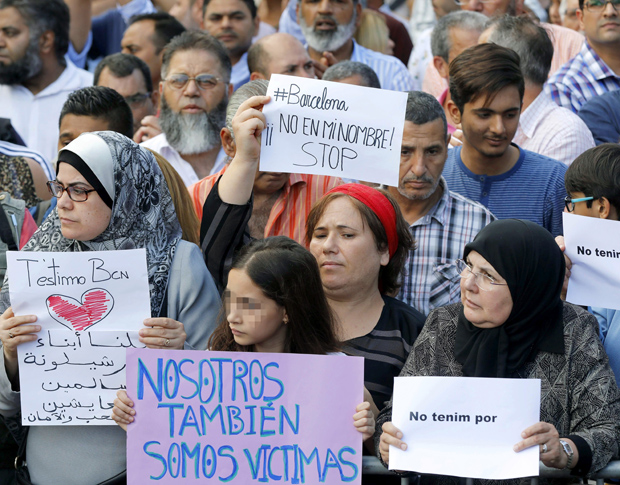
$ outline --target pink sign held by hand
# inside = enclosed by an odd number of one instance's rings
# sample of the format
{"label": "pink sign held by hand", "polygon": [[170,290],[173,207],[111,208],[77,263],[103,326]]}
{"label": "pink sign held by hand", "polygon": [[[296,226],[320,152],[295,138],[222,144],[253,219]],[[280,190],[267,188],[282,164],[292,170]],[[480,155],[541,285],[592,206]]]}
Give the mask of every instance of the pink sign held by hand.
{"label": "pink sign held by hand", "polygon": [[135,421],[128,426],[127,459],[128,483],[238,483],[242,484],[283,482],[303,484],[361,484],[362,436],[352,424],[356,406],[363,401],[363,359],[358,357],[228,352],[127,349],[127,393],[134,403]]}

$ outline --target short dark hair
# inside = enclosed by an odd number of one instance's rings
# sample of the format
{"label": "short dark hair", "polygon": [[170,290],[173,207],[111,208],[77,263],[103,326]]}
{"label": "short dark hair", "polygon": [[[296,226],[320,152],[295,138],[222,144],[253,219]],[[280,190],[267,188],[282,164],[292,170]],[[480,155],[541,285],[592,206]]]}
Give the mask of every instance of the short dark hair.
{"label": "short dark hair", "polygon": [[342,61],[329,67],[324,73],[322,79],[326,81],[336,81],[357,75],[362,79],[364,86],[381,89],[380,81],[375,71],[367,65],[363,63],[348,60],[346,61]]}
{"label": "short dark hair", "polygon": [[133,137],[133,115],[129,106],[123,97],[117,92],[111,88],[100,86],[90,86],[75,91],[69,95],[62,108],[59,120],[59,126],[64,117],[69,114],[80,116],[86,116],[105,120],[108,124],[110,132],[111,130],[131,138]]}
{"label": "short dark hair", "polygon": [[230,58],[227,51],[221,43],[215,38],[209,34],[203,31],[193,30],[189,30],[176,37],[166,46],[163,56],[161,76],[163,80],[167,77],[167,73],[171,59],[176,52],[195,50],[204,50],[214,55],[220,62],[222,73],[226,82],[230,81],[232,66]]}
{"label": "short dark hair", "polygon": [[451,62],[449,68],[449,87],[451,97],[461,113],[463,113],[464,105],[477,99],[482,96],[487,96],[487,102],[491,102],[497,93],[506,87],[511,86],[517,87],[521,102],[524,94],[524,79],[520,67],[519,55],[511,49],[490,43],[485,43],[466,49]]}
{"label": "short dark hair", "polygon": [[492,29],[487,41],[512,49],[519,55],[521,69],[525,79],[537,85],[543,85],[547,80],[554,52],[554,48],[546,29],[526,16],[520,17],[507,15],[490,20],[486,27]]}
{"label": "short dark hair", "polygon": [[[399,205],[389,193],[381,189],[376,189],[386,197],[393,207],[396,214],[396,228],[398,239],[397,249],[386,266],[381,266],[379,273],[379,286],[383,294],[392,294],[400,288],[400,277],[410,250],[414,248],[414,241],[407,223],[403,217]],[[314,231],[327,207],[334,200],[341,197],[347,197],[359,212],[363,222],[371,230],[378,251],[388,250],[388,241],[386,231],[378,216],[368,206],[356,199],[344,193],[334,192],[325,195],[314,204],[308,216],[306,223],[306,244],[309,245],[312,239]]]}
{"label": "short dark hair", "polygon": [[[239,0],[246,5],[250,12],[252,20],[253,19],[255,19],[257,15],[257,7],[254,1],[255,0]],[[204,0],[202,10],[202,15],[204,19],[204,15],[205,17],[207,7],[210,2],[210,0]]]}
{"label": "short dark hair", "polygon": [[[568,193],[581,192],[588,197],[593,196],[595,201],[605,196],[620,215],[620,145],[613,143],[606,143],[590,149],[579,155],[569,167],[565,174],[565,188]],[[587,208],[591,207],[593,201],[587,201]]]}
{"label": "short dark hair", "polygon": [[154,35],[152,40],[156,48],[157,53],[161,52],[164,48],[172,39],[186,31],[185,27],[174,17],[165,12],[155,12],[153,13],[136,15],[132,17],[129,22],[129,25],[142,21],[149,20],[154,22]]}
{"label": "short dark hair", "polygon": [[95,70],[94,75],[94,86],[98,85],[100,76],[103,69],[107,67],[115,77],[122,78],[130,76],[137,68],[141,72],[145,83],[146,91],[150,93],[153,91],[153,84],[149,67],[142,59],[130,54],[121,53],[117,53],[105,57],[100,61]]}
{"label": "short dark hair", "polygon": [[405,116],[405,121],[409,121],[416,125],[422,125],[436,120],[441,118],[445,133],[444,138],[447,139],[448,134],[447,125],[447,121],[444,110],[435,97],[427,93],[419,91],[410,91],[408,94]]}
{"label": "short dark hair", "polygon": [[68,50],[69,44],[69,32],[70,16],[68,7],[63,0],[0,0],[0,9],[5,9],[11,7],[15,8],[20,14],[31,31],[31,39],[40,37],[45,31],[52,31],[54,35],[54,50],[57,58],[60,64],[65,65],[66,63],[64,57]]}
{"label": "short dark hair", "polygon": [[[255,240],[241,249],[232,264],[231,270],[243,270],[256,286],[260,288],[264,295],[285,309],[288,318],[285,350],[290,353],[325,354],[337,351],[338,344],[335,334],[334,318],[324,293],[317,261],[311,253],[298,243],[284,236],[275,236],[260,240]],[[242,346],[236,343],[225,314],[222,312],[219,325],[209,339],[208,348],[212,350],[239,351],[254,351],[253,346]]]}

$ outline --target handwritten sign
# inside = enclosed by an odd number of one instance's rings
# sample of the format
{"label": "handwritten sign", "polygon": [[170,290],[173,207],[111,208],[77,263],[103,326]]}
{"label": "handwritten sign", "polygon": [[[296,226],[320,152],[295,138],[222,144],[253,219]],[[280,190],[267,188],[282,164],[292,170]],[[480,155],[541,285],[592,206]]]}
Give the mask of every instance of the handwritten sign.
{"label": "handwritten sign", "polygon": [[205,483],[233,482],[242,484],[281,482],[316,484],[361,483],[361,466],[362,444],[361,434],[354,429],[352,417],[356,407],[363,399],[363,359],[358,357],[199,351],[170,351],[129,349],[127,353],[127,393],[134,400],[135,422],[129,425],[127,447],[128,483],[195,483],[197,479]]}
{"label": "handwritten sign", "polygon": [[400,149],[402,141],[407,93],[356,86],[347,84],[272,74],[267,93],[272,99],[263,109],[268,124],[262,135],[260,167],[261,171],[327,175],[397,186],[399,179]]}
{"label": "handwritten sign", "polygon": [[540,379],[504,379],[449,377],[396,377],[394,387],[392,421],[403,433],[403,440],[409,445],[406,451],[390,446],[390,469],[414,471],[422,473],[485,479],[507,479],[532,476],[537,476],[539,471],[539,448],[534,446],[515,454],[512,447],[522,440],[521,432],[540,420]]}
{"label": "handwritten sign", "polygon": [[18,351],[22,414],[22,423],[28,425],[114,425],[110,415],[117,389],[125,388],[125,348],[144,347],[138,340],[137,332],[151,313],[145,249],[120,251],[48,253],[44,252],[7,252],[7,261],[10,278],[9,293],[15,315],[35,314],[42,329],[36,341],[19,345]]}
{"label": "handwritten sign", "polygon": [[566,300],[577,305],[583,305],[613,309],[620,309],[620,300],[617,294],[617,290],[620,284],[620,223],[617,221],[564,213],[563,218],[564,235],[566,248],[565,253],[570,259],[572,263],[571,274],[568,286]]}

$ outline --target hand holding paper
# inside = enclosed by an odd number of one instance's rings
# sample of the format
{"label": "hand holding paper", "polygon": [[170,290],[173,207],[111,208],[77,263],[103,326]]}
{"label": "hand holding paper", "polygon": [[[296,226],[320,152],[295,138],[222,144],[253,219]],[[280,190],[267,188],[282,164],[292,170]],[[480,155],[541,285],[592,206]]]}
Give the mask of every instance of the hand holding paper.
{"label": "hand holding paper", "polygon": [[565,255],[572,261],[570,280],[567,291],[566,300],[575,304],[614,309],[620,309],[620,300],[617,296],[617,289],[620,285],[620,248],[617,243],[620,238],[620,225],[619,221],[582,216],[564,212],[563,217],[564,236],[566,243]]}
{"label": "hand holding paper", "polygon": [[242,103],[232,121],[233,130],[235,134],[235,142],[236,152],[226,171],[221,178],[218,187],[218,192],[222,201],[229,204],[242,205],[247,203],[252,193],[261,150],[261,136],[266,124],[265,118],[261,110],[264,104],[269,102],[269,96],[255,96]]}
{"label": "hand holding paper", "polygon": [[134,404],[132,400],[128,396],[125,390],[118,390],[116,399],[114,401],[114,407],[112,411],[112,418],[123,430],[127,431],[127,425],[131,424],[134,420],[134,417],[136,413],[133,408]]}
{"label": "hand holding paper", "polygon": [[[380,445],[381,456],[389,459],[389,469],[404,470],[443,475],[487,479],[507,479],[538,475],[539,450],[528,442],[520,453],[515,453],[514,446],[519,437],[528,438],[521,433],[540,419],[540,379],[517,379],[446,377],[395,377],[391,423],[385,426]],[[534,442],[544,436],[540,435],[530,440]],[[530,434],[539,434],[536,429]]]}
{"label": "hand holding paper", "polygon": [[[540,458],[545,466],[555,468],[561,469],[565,468],[568,460],[566,453],[564,452],[559,440],[559,433],[553,424],[543,422],[539,422],[525,429],[521,436],[525,439],[514,446],[515,453],[534,446],[540,447]],[[574,451],[574,459],[572,463],[573,466],[578,462],[578,454],[576,446],[569,440],[565,440],[570,442]]]}
{"label": "hand holding paper", "polygon": [[253,163],[258,162],[260,156],[261,146],[261,135],[266,126],[266,121],[265,116],[262,112],[262,107],[270,101],[269,96],[253,96],[241,104],[232,122],[233,130],[235,137],[235,142],[237,151],[235,157],[239,156],[241,160]]}
{"label": "hand holding paper", "polygon": [[18,370],[17,365],[18,360],[17,353],[17,347],[22,343],[35,341],[37,337],[36,333],[42,329],[39,325],[28,325],[37,321],[37,317],[34,315],[15,316],[11,306],[0,316],[0,338],[3,344],[3,351],[8,379],[14,381],[17,375]]}
{"label": "hand holding paper", "polygon": [[177,321],[169,318],[149,318],[144,321],[145,328],[143,328],[139,331],[140,341],[145,344],[148,348],[159,349],[167,348],[180,350],[184,348],[184,344],[187,336],[184,327],[183,323]]}
{"label": "hand holding paper", "polygon": [[407,449],[407,444],[403,441],[403,433],[390,421],[387,422],[382,425],[382,433],[380,437],[380,443],[379,447],[382,460],[387,464],[389,464],[389,452],[391,446],[406,451]]}

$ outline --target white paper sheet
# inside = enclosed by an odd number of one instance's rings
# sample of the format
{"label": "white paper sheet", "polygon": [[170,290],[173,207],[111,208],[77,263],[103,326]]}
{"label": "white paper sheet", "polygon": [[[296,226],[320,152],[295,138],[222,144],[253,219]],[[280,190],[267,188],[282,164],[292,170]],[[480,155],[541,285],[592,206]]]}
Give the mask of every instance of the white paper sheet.
{"label": "white paper sheet", "polygon": [[563,219],[564,237],[566,246],[565,254],[571,259],[572,265],[566,300],[574,304],[615,309],[620,309],[620,298],[618,298],[618,289],[620,285],[620,222],[616,221],[563,213]]}
{"label": "white paper sheet", "polygon": [[110,415],[117,389],[125,388],[125,354],[128,347],[144,347],[138,340],[137,331],[143,327],[143,320],[151,315],[145,249],[119,251],[49,253],[43,252],[7,252],[10,298],[14,313],[20,315],[35,314],[42,329],[36,341],[19,345],[18,350],[22,413],[22,422],[26,425],[113,425]]}
{"label": "white paper sheet", "polygon": [[506,379],[447,377],[397,377],[394,384],[392,423],[403,432],[403,439],[409,447],[406,451],[390,446],[390,469],[442,475],[488,479],[506,479],[539,475],[539,447],[534,447],[515,453],[512,447],[522,440],[520,432],[539,421],[540,409],[540,379]]}
{"label": "white paper sheet", "polygon": [[326,175],[396,186],[399,180],[400,148],[402,140],[407,93],[363,87],[348,84],[272,74],[267,93],[272,99],[263,109],[267,122],[267,128],[262,132],[260,171]]}

